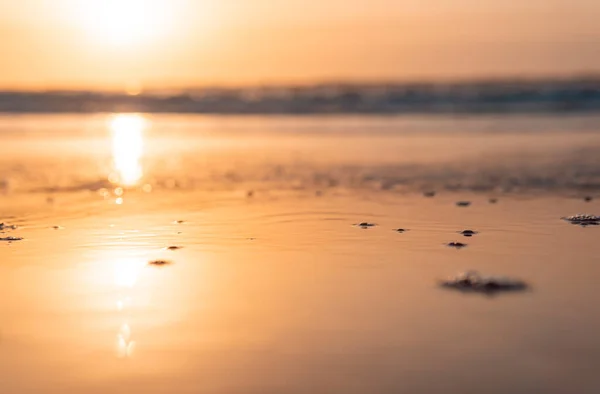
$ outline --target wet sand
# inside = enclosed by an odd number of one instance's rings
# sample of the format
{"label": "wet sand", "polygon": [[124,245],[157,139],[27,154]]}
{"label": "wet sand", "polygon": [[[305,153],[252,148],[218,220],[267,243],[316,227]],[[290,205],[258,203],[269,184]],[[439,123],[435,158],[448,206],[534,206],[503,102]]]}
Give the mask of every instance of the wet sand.
{"label": "wet sand", "polygon": [[[273,187],[273,180],[227,183],[215,180],[211,188],[166,186],[150,181],[157,165],[143,166],[144,176],[135,186],[90,187],[85,190],[63,187],[88,182],[77,175],[79,167],[55,173],[39,169],[39,183],[64,185],[57,191],[32,191],[33,180],[13,174],[10,189],[0,196],[0,221],[18,228],[3,230],[2,237],[23,237],[22,241],[0,242],[0,379],[3,393],[310,393],[567,393],[590,393],[600,390],[596,373],[600,351],[598,299],[598,266],[600,226],[580,227],[566,222],[560,218],[582,212],[600,214],[600,198],[586,203],[577,190],[508,192],[440,189],[433,199],[423,196],[419,185],[413,190],[342,186],[316,187]],[[489,293],[456,291],[440,286],[441,281],[468,270],[522,280],[529,286],[523,291]],[[2,159],[12,156],[25,168],[17,174],[36,174],[26,164],[48,159],[22,151],[10,151]],[[170,177],[181,183],[199,168],[179,163]],[[54,161],[57,166],[82,161],[63,141],[60,148],[72,153]],[[177,159],[169,149],[153,158],[164,164]],[[447,247],[450,241],[469,245],[459,250]],[[273,160],[253,150],[257,162]],[[467,228],[478,232],[470,238],[459,233]],[[374,155],[369,149],[361,158],[372,163]],[[251,157],[238,153],[239,163],[251,162]],[[593,141],[596,136],[582,133],[579,138]],[[457,201],[471,201],[468,207],[456,207]],[[377,224],[363,229],[356,224]]]}

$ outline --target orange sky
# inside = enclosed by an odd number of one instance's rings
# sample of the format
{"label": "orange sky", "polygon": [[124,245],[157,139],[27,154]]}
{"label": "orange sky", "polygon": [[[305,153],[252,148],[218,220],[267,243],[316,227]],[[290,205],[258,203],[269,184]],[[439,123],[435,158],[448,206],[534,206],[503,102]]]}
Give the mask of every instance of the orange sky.
{"label": "orange sky", "polygon": [[600,26],[596,20],[600,12],[600,2],[593,0],[207,0],[20,0],[19,0],[2,0],[0,4],[0,88],[9,89],[85,88],[118,89],[137,84],[157,88],[205,85],[338,81],[375,81],[523,76],[567,75],[600,71]]}

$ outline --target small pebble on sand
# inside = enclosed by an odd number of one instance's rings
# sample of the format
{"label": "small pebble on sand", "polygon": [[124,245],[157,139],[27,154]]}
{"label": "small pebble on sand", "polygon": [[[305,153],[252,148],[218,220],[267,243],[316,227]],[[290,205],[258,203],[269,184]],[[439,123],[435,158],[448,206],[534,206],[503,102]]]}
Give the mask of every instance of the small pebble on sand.
{"label": "small pebble on sand", "polygon": [[363,229],[367,229],[370,228],[377,226],[376,224],[367,222],[362,222],[354,225],[357,226]]}
{"label": "small pebble on sand", "polygon": [[171,265],[172,263],[172,262],[165,260],[153,260],[148,263],[148,265],[155,266],[162,266]]}
{"label": "small pebble on sand", "polygon": [[471,203],[470,201],[460,201],[456,202],[456,204],[458,207],[468,207],[472,204]]}
{"label": "small pebble on sand", "polygon": [[579,214],[561,218],[561,219],[575,225],[579,225],[584,227],[587,226],[595,226],[600,225],[600,216],[593,215],[587,214]]}
{"label": "small pebble on sand", "polygon": [[23,240],[25,238],[19,237],[14,237],[8,236],[10,237],[6,237],[0,238],[0,241],[8,242],[19,241]]}
{"label": "small pebble on sand", "polygon": [[459,233],[466,237],[471,237],[477,234],[478,234],[478,232],[473,230],[462,230],[464,231],[460,231]]}
{"label": "small pebble on sand", "polygon": [[457,249],[461,249],[466,247],[469,245],[459,242],[451,242],[446,245],[449,247],[455,248]]}

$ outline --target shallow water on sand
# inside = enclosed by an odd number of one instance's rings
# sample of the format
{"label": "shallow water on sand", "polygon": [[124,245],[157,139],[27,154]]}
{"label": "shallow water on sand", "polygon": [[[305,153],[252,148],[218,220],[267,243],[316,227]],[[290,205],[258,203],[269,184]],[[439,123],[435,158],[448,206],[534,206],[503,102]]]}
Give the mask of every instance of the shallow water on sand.
{"label": "shallow water on sand", "polygon": [[[514,192],[435,189],[439,192],[433,199],[421,196],[420,185],[406,191],[343,182],[323,188],[283,176],[263,179],[264,175],[227,182],[219,175],[227,157],[253,173],[245,164],[284,160],[292,150],[304,159],[285,169],[298,168],[317,150],[326,148],[327,137],[293,135],[300,145],[274,139],[247,149],[216,144],[199,150],[191,162],[176,162],[162,179],[141,156],[143,176],[130,188],[103,182],[99,187],[78,188],[103,172],[105,179],[114,170],[110,150],[81,152],[88,142],[71,145],[76,138],[67,132],[67,139],[54,141],[60,156],[26,150],[2,151],[3,161],[11,157],[10,182],[0,199],[0,221],[19,226],[0,235],[25,238],[21,241],[0,243],[0,380],[3,393],[355,393],[532,393],[597,392],[600,388],[596,375],[600,347],[597,285],[600,226],[579,227],[559,219],[580,212],[600,213],[600,199],[584,202],[579,188],[531,188]],[[440,280],[468,269],[527,281],[528,291],[495,294],[463,293],[439,287]],[[393,157],[384,145],[402,141],[379,136],[370,146],[362,138],[363,153],[337,151],[313,160],[345,175],[346,162],[360,162],[377,174],[378,149]],[[540,144],[563,153],[596,146],[596,134],[580,129],[564,147],[539,133]],[[423,145],[423,153],[413,152],[411,162],[433,163],[436,143],[413,135],[409,146]],[[164,164],[186,148],[175,140],[147,160]],[[476,149],[489,149],[485,138],[462,136],[455,144],[477,140]],[[7,142],[33,148],[37,142],[21,136]],[[203,167],[189,166],[198,162],[208,149],[215,159]],[[445,246],[452,240],[469,244],[459,251]],[[480,232],[469,238],[457,233],[467,228]],[[578,171],[594,162],[583,154]],[[198,176],[204,179],[183,188],[184,180]],[[123,171],[135,170],[137,163],[125,160]],[[377,224],[364,230],[354,224],[364,222]],[[470,207],[456,207],[456,201],[471,201]],[[157,266],[147,264],[155,259],[171,263]],[[520,138],[514,149],[529,149]],[[531,159],[529,168],[547,168]],[[51,171],[34,163],[54,163]],[[213,175],[202,174],[202,168],[215,169]],[[176,184],[154,182],[171,177]],[[500,198],[496,205],[488,202],[490,195]],[[402,234],[392,230],[400,227],[411,230]],[[44,190],[32,186],[38,178]]]}
{"label": "shallow water on sand", "polygon": [[526,193],[600,194],[600,136],[597,131],[600,116],[587,116],[420,117],[217,117],[120,114],[116,116],[96,115],[0,117],[0,163],[4,171],[0,174],[0,192],[33,192],[42,193],[92,191],[115,187],[108,179],[129,185],[150,184],[154,190],[259,190],[265,192],[288,190],[314,193],[330,190],[418,192],[432,190]]}

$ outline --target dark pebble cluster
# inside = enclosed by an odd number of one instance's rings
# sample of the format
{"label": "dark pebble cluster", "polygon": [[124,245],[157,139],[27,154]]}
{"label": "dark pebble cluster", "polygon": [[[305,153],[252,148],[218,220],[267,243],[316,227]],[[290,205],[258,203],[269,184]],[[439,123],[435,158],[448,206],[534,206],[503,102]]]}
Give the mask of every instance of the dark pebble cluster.
{"label": "dark pebble cluster", "polygon": [[528,285],[523,281],[502,277],[484,276],[475,271],[468,271],[442,282],[440,286],[465,292],[478,292],[491,294],[502,291],[520,291],[528,289]]}

